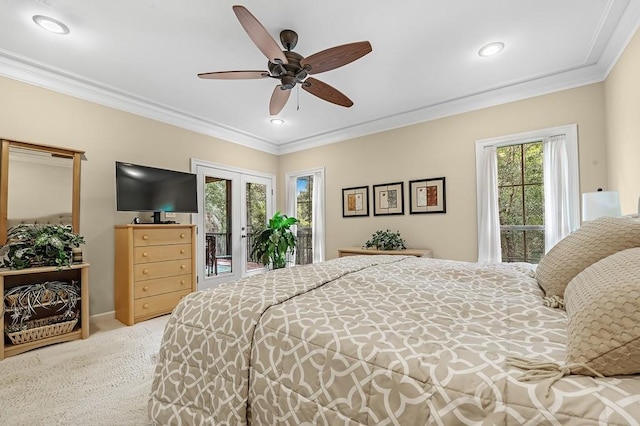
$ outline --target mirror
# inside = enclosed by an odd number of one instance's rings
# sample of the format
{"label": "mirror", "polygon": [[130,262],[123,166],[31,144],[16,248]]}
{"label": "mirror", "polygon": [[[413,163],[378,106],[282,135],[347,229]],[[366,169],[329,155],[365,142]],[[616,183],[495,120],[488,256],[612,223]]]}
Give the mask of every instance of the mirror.
{"label": "mirror", "polygon": [[74,232],[79,233],[80,162],[83,151],[15,141],[2,140],[0,184],[0,244],[5,244],[7,228],[23,220],[53,216],[64,216],[64,221],[72,224]]}
{"label": "mirror", "polygon": [[73,158],[57,157],[44,152],[31,150],[10,146],[9,151],[7,218],[10,227],[12,221],[28,218],[34,218],[63,213],[72,213]]}

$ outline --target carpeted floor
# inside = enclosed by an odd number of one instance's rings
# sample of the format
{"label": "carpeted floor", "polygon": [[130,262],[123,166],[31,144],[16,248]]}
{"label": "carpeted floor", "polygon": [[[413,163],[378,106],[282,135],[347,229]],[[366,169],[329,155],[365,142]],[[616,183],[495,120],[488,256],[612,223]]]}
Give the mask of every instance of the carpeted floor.
{"label": "carpeted floor", "polygon": [[149,425],[146,409],[154,368],[162,333],[168,317],[164,316],[127,327],[114,320],[96,324],[89,339],[57,344],[8,358],[0,362],[0,425],[6,426],[21,425],[80,425],[84,426],[103,425]]}

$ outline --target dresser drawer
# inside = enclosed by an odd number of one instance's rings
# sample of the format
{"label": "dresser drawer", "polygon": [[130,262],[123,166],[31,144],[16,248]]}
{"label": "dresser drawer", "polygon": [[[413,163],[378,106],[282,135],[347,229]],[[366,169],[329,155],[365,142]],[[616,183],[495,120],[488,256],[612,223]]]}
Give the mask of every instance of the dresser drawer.
{"label": "dresser drawer", "polygon": [[192,290],[184,290],[186,291],[181,291],[163,294],[134,300],[134,317],[144,317],[164,313],[170,313],[173,309],[183,297],[189,294]]}
{"label": "dresser drawer", "polygon": [[191,234],[190,230],[182,228],[172,229],[173,228],[161,229],[152,228],[154,229],[133,229],[133,246],[148,246],[174,244],[191,244]]}
{"label": "dresser drawer", "polygon": [[134,280],[136,281],[148,280],[179,275],[190,274],[192,271],[191,265],[192,263],[191,259],[186,259],[182,260],[177,260],[161,262],[138,264],[134,265]]}
{"label": "dresser drawer", "polygon": [[176,245],[156,246],[150,246],[134,247],[134,263],[137,264],[141,263],[158,262],[170,260],[191,259],[191,244],[174,244]]}
{"label": "dresser drawer", "polygon": [[179,275],[170,277],[139,281],[135,281],[134,292],[134,298],[136,299],[148,297],[166,293],[190,289],[192,284],[192,274],[186,274],[184,275]]}

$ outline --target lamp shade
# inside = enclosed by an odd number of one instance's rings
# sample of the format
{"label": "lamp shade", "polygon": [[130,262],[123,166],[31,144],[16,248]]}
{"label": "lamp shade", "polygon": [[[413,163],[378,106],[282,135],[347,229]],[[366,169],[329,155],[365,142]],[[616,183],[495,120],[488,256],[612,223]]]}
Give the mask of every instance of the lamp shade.
{"label": "lamp shade", "polygon": [[590,221],[604,216],[617,217],[621,217],[621,211],[618,192],[614,191],[601,191],[586,193],[582,193],[582,221]]}

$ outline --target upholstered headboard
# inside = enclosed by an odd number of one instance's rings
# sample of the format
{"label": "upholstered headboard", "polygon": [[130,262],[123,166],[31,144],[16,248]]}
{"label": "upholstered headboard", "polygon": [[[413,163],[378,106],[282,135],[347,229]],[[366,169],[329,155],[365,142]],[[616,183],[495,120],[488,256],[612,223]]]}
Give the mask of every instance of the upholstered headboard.
{"label": "upholstered headboard", "polygon": [[72,224],[72,214],[69,212],[65,213],[58,213],[40,217],[32,218],[8,219],[7,222],[7,227],[10,228],[22,224],[43,224],[68,225]]}

